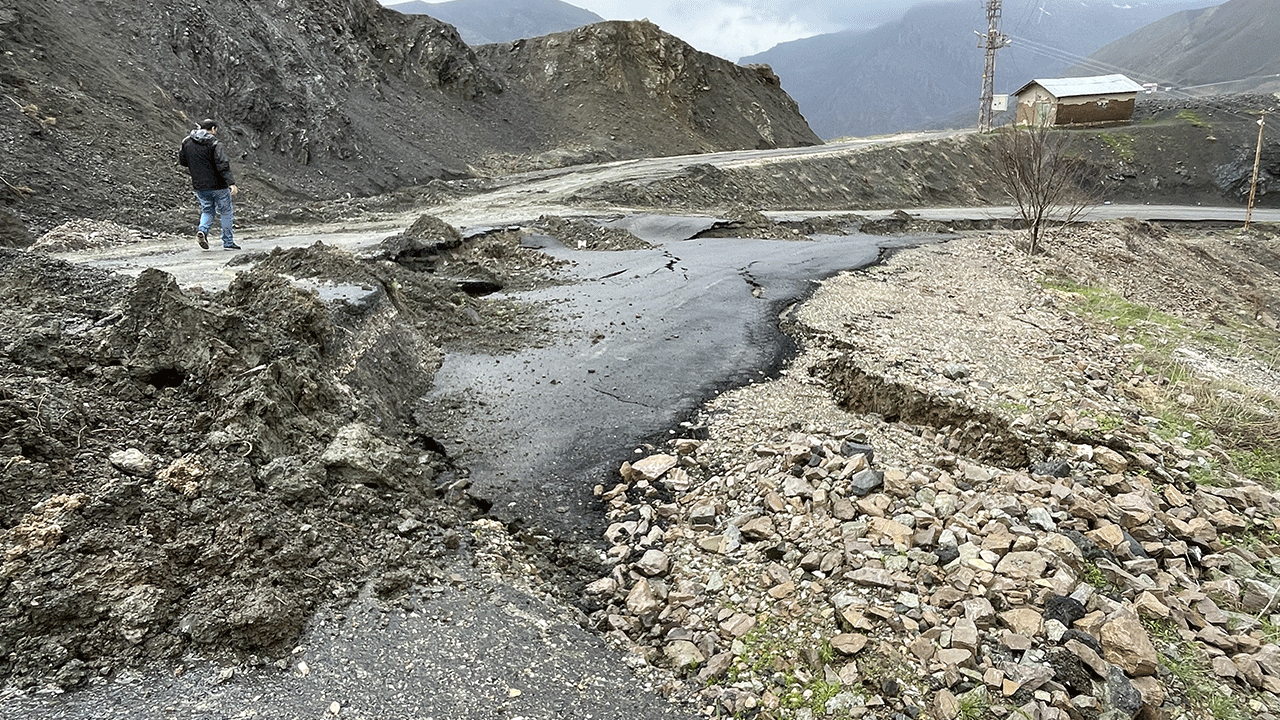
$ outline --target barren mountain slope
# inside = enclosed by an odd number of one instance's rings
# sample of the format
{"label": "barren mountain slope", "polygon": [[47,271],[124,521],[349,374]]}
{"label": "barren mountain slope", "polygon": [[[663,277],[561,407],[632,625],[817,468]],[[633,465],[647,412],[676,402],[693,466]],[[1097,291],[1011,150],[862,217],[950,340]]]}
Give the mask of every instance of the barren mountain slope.
{"label": "barren mountain slope", "polygon": [[711,151],[728,147],[749,149],[821,143],[800,115],[795,102],[780,90],[778,78],[765,66],[740,67],[696,50],[646,21],[601,23],[570,31],[504,45],[484,46],[476,50],[494,76],[504,78],[513,94],[536,100],[540,116],[552,120],[554,145],[612,149],[612,153],[628,157],[648,152],[657,155]]}
{"label": "barren mountain slope", "polygon": [[387,6],[401,13],[429,15],[455,26],[464,40],[471,45],[506,42],[549,34],[603,21],[599,15],[558,0],[454,0],[430,3],[419,0],[393,3]]}
{"label": "barren mountain slope", "polygon": [[[1195,91],[1197,86],[1209,85],[1202,90],[1208,93],[1233,92],[1273,92],[1280,89],[1280,48],[1275,41],[1280,35],[1280,6],[1270,0],[1232,0],[1219,6],[1182,12],[1150,25],[1099,50],[1091,56],[1090,61],[1125,69],[1138,79]],[[1095,70],[1081,69],[1072,74],[1092,74]]]}
{"label": "barren mountain slope", "polygon": [[[235,0],[212,7],[166,0],[129,4],[66,0],[0,0],[0,92],[8,98],[0,115],[0,138],[10,159],[0,171],[0,206],[16,213],[27,228],[42,231],[72,217],[129,216],[133,222],[170,228],[187,225],[188,182],[173,162],[173,150],[195,121],[210,115],[218,118],[242,188],[241,218],[263,217],[274,204],[292,198],[296,207],[310,198],[374,193],[438,178],[464,176],[501,155],[504,170],[573,141],[575,156],[625,157],[816,141],[780,88],[647,26],[633,29],[615,24],[576,37],[572,54],[562,47],[538,56],[552,68],[545,82],[551,87],[578,84],[596,63],[636,77],[652,77],[668,57],[689,63],[690,70],[673,73],[661,90],[675,98],[690,98],[705,85],[685,89],[680,83],[752,82],[716,91],[739,98],[694,132],[670,132],[696,113],[672,104],[628,122],[626,139],[611,138],[586,126],[588,118],[622,116],[630,106],[654,106],[650,89],[624,83],[621,94],[574,96],[576,103],[599,101],[565,114],[558,107],[568,96],[532,97],[524,79],[509,82],[481,64],[452,27],[425,16],[405,16],[367,0],[280,1]],[[29,241],[7,210],[5,245]],[[643,40],[623,56],[625,36]],[[764,141],[757,129],[768,119],[773,130]],[[542,162],[566,163],[564,155],[543,155]]]}

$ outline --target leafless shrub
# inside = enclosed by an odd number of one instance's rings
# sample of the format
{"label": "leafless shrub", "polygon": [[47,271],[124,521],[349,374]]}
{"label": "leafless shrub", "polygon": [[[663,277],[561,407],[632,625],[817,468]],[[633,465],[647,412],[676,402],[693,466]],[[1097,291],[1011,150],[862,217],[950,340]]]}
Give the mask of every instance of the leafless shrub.
{"label": "leafless shrub", "polygon": [[1030,231],[1029,254],[1037,253],[1042,233],[1050,223],[1068,224],[1079,218],[1083,211],[1094,202],[1094,197],[1086,190],[1088,166],[1083,156],[1072,148],[1074,137],[1070,131],[1056,130],[1046,126],[1005,127],[992,136],[984,160],[990,173],[1006,192]]}

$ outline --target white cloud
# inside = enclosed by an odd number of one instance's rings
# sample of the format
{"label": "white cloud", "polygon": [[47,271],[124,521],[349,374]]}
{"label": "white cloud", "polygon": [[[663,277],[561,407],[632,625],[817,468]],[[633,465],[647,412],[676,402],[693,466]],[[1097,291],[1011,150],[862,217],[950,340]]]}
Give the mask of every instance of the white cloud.
{"label": "white cloud", "polygon": [[675,3],[665,0],[661,2],[621,2],[617,0],[579,0],[574,3],[608,19],[635,19],[646,18],[700,50],[731,60],[760,52],[782,42],[836,30],[839,26],[818,18],[802,19],[787,9],[786,4],[720,1]]}

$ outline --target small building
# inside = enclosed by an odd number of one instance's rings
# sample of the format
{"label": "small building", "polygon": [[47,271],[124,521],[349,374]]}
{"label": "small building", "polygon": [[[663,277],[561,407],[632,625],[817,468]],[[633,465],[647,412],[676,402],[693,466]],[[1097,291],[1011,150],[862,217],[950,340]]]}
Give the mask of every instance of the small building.
{"label": "small building", "polygon": [[1137,94],[1143,92],[1143,86],[1123,75],[1115,74],[1102,76],[1032,80],[1013,94],[1017,98],[1015,124],[1020,125],[1061,126],[1115,123],[1131,121]]}

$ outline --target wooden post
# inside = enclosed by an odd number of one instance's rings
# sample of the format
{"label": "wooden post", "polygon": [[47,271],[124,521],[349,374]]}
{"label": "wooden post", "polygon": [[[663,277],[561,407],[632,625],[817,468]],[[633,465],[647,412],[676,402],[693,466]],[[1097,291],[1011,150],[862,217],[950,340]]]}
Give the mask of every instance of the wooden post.
{"label": "wooden post", "polygon": [[1260,160],[1263,141],[1263,134],[1265,127],[1266,113],[1264,112],[1258,122],[1259,128],[1258,140],[1253,171],[1249,198],[1244,229],[1247,233],[1250,227],[1252,210],[1255,202],[1258,178],[1260,167]]}

